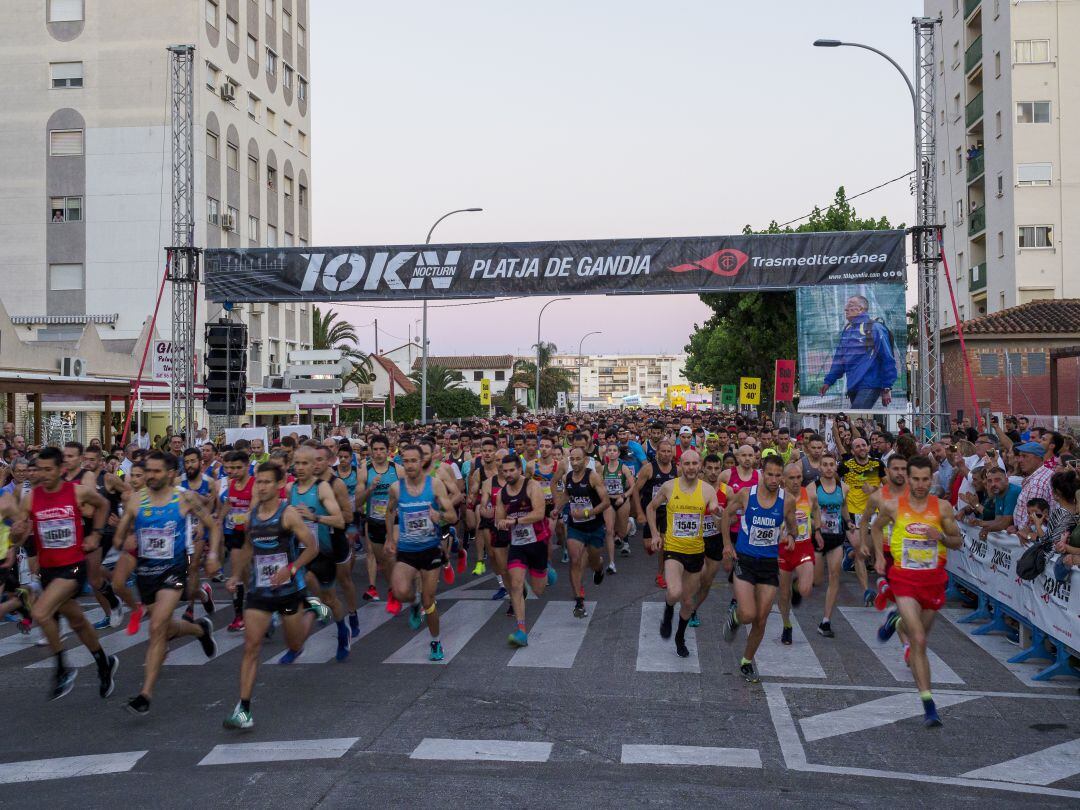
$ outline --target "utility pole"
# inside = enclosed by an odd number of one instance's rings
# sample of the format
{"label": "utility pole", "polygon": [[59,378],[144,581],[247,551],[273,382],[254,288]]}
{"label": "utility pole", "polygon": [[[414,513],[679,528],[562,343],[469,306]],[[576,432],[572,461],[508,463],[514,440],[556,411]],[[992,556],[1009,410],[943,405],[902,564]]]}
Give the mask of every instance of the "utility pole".
{"label": "utility pole", "polygon": [[378,320],[376,317],[374,320],[374,325],[375,333],[374,338],[375,354],[377,355],[379,354],[378,339]]}

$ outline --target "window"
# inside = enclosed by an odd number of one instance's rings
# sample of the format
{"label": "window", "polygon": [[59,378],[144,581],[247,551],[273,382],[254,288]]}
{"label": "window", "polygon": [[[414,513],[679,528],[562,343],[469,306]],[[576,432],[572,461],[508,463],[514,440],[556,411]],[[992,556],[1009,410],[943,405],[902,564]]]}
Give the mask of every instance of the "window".
{"label": "window", "polygon": [[306,133],[301,130],[297,130],[298,138],[298,147],[301,152],[305,154],[307,153],[308,143],[308,137]]}
{"label": "window", "polygon": [[208,159],[218,160],[218,135],[208,130],[206,131],[206,155]]}
{"label": "window", "polygon": [[298,90],[297,88],[298,99],[303,100],[307,100],[308,90],[308,83],[302,76],[298,80]]}
{"label": "window", "polygon": [[238,22],[231,17],[227,16],[226,19],[226,40],[235,45],[238,43]]}
{"label": "window", "polygon": [[272,76],[276,75],[277,69],[277,56],[275,52],[268,48],[266,50],[266,71],[268,75]]}
{"label": "window", "polygon": [[237,146],[227,142],[226,149],[226,160],[227,168],[234,171],[238,171],[238,160],[239,154]]}
{"label": "window", "polygon": [[1031,102],[1016,102],[1016,123],[1049,123],[1051,102],[1047,101],[1035,101]]}
{"label": "window", "polygon": [[996,176],[996,196],[1000,198],[1004,196],[1004,182],[1003,173],[999,172]]}
{"label": "window", "polygon": [[50,223],[56,223],[77,222],[82,220],[82,197],[52,197],[50,203]]}
{"label": "window", "polygon": [[959,224],[963,223],[964,219],[964,200],[957,200],[956,203],[955,220],[955,224]]}
{"label": "window", "polygon": [[257,182],[259,174],[259,162],[257,158],[250,156],[248,158],[248,180]]}
{"label": "window", "polygon": [[478,382],[483,379],[483,371],[473,371],[473,381]]}
{"label": "window", "polygon": [[1002,117],[1000,111],[995,111],[994,121],[995,137],[1000,138],[1002,135]]}
{"label": "window", "polygon": [[250,241],[259,242],[259,219],[254,216],[249,216],[248,221],[248,237]]}
{"label": "window", "polygon": [[78,156],[83,154],[83,130],[50,130],[50,156]]}
{"label": "window", "polygon": [[308,247],[309,243],[308,242],[305,238],[301,237],[298,241],[298,245],[301,247]]}
{"label": "window", "polygon": [[1022,354],[1018,352],[1006,352],[1005,359],[1006,373],[1013,375],[1020,375],[1022,372]]}
{"label": "window", "polygon": [[59,62],[50,64],[52,88],[83,88],[83,62]]}
{"label": "window", "polygon": [[958,308],[958,313],[959,319],[962,323],[966,319],[965,312],[965,305],[961,304]]}
{"label": "window", "polygon": [[219,209],[220,205],[218,200],[209,196],[207,199],[207,219],[210,224],[217,225],[219,224]]}
{"label": "window", "polygon": [[293,195],[294,185],[293,178],[286,176],[284,178],[284,184],[283,191],[285,199],[291,199]]}
{"label": "window", "polygon": [[997,243],[998,257],[1000,258],[1005,256],[1004,236],[1003,231],[999,231],[997,234]]}
{"label": "window", "polygon": [[253,61],[257,61],[258,51],[258,41],[256,37],[249,34],[247,37],[247,57]]}
{"label": "window", "polygon": [[50,264],[49,269],[49,290],[54,291],[75,291],[84,289],[84,269],[82,264]]}
{"label": "window", "polygon": [[294,71],[292,67],[287,64],[283,64],[282,81],[283,87],[287,89],[291,89],[293,85],[293,77]]}
{"label": "window", "polygon": [[941,174],[943,177],[946,173],[946,161],[942,159],[941,164]]}
{"label": "window", "polygon": [[259,98],[249,93],[248,98],[248,116],[254,121],[258,121],[259,102]]}
{"label": "window", "polygon": [[983,352],[979,354],[979,373],[983,376],[997,376],[999,373],[999,357],[996,353],[988,352]]}
{"label": "window", "polygon": [[230,206],[226,209],[231,222],[231,227],[234,231],[237,227],[239,222],[239,212],[237,208]]}
{"label": "window", "polygon": [[84,20],[84,7],[83,0],[49,0],[48,5],[48,18],[50,22],[80,21]]}
{"label": "window", "polygon": [[307,187],[302,184],[299,184],[298,189],[298,205],[302,207],[307,206]]}
{"label": "window", "polygon": [[1027,354],[1027,358],[1028,374],[1034,376],[1038,376],[1047,374],[1047,354],[1044,352],[1032,352]]}
{"label": "window", "polygon": [[297,26],[297,43],[298,47],[306,47],[306,29],[303,25],[298,23]]}
{"label": "window", "polygon": [[275,226],[267,225],[267,247],[277,247],[277,229]]}
{"label": "window", "polygon": [[1035,40],[1018,40],[1014,42],[1014,59],[1015,63],[1044,63],[1050,61],[1049,54],[1049,40],[1045,39],[1039,39]]}
{"label": "window", "polygon": [[277,126],[276,113],[267,106],[266,113],[266,124],[269,131],[276,134],[277,130]]}
{"label": "window", "polygon": [[265,0],[265,7],[266,15],[276,20],[276,0]]}
{"label": "window", "polygon": [[961,51],[960,48],[960,43],[958,40],[954,42],[952,50],[953,57],[952,62],[954,68],[959,64]]}
{"label": "window", "polygon": [[276,177],[277,179],[277,170],[268,166],[267,169],[267,187],[271,190],[276,190],[277,184]]}
{"label": "window", "polygon": [[995,78],[1000,78],[1001,74],[1001,56],[1000,51],[995,51],[994,56],[994,64]]}
{"label": "window", "polygon": [[961,147],[957,147],[955,150],[955,172],[960,173],[964,170],[964,161],[963,152]]}
{"label": "window", "polygon": [[1052,164],[1048,163],[1030,163],[1017,165],[1017,186],[1047,186],[1052,184]]}
{"label": "window", "polygon": [[959,93],[954,95],[953,102],[953,118],[958,119],[961,113],[961,98]]}
{"label": "window", "polygon": [[283,138],[286,143],[291,144],[292,142],[293,129],[293,125],[289,121],[285,120],[283,122]]}
{"label": "window", "polygon": [[505,378],[505,371],[499,370],[494,371],[494,379],[497,381],[503,381]]}
{"label": "window", "polygon": [[1052,236],[1052,226],[1046,225],[1042,226],[1020,226],[1018,229],[1018,247],[1022,249],[1029,248],[1048,248],[1053,247]]}
{"label": "window", "polygon": [[205,79],[207,87],[216,91],[218,87],[218,80],[220,72],[218,68],[207,61],[206,66],[206,77]]}
{"label": "window", "polygon": [[293,247],[294,243],[293,234],[286,231],[284,234],[284,240],[283,247]]}
{"label": "window", "polygon": [[292,36],[292,16],[290,12],[283,8],[282,11],[282,31],[284,35]]}

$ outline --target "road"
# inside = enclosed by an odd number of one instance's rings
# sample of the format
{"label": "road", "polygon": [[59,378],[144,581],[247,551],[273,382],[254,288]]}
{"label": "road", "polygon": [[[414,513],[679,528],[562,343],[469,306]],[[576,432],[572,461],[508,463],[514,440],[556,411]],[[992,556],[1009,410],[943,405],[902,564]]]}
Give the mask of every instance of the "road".
{"label": "road", "polygon": [[[513,622],[491,598],[493,579],[465,575],[439,595],[447,660],[442,665],[425,662],[427,632],[413,633],[404,618],[390,619],[378,603],[361,609],[365,633],[344,665],[333,661],[333,626],[309,641],[304,657],[291,668],[270,663],[261,667],[253,703],[256,727],[245,735],[225,731],[220,724],[236,701],[241,640],[223,630],[232,613],[227,604],[214,615],[220,654],[207,661],[193,641],[173,646],[148,717],[135,718],[122,705],[138,688],[146,640],[106,630],[102,645],[122,659],[116,695],[102,702],[88,658],[71,695],[50,704],[51,658],[15,633],[14,624],[0,624],[0,665],[6,709],[0,755],[0,807],[17,794],[20,806],[98,807],[117,806],[189,807],[197,801],[217,807],[399,807],[428,801],[449,807],[675,806],[750,803],[767,807],[876,806],[919,800],[941,806],[1014,806],[1027,796],[1046,807],[1075,807],[1080,795],[1080,704],[1074,682],[1033,685],[1037,664],[1005,665],[1017,648],[1002,637],[971,637],[960,607],[951,605],[933,632],[935,693],[945,726],[928,731],[898,644],[880,645],[870,637],[881,615],[857,605],[855,576],[846,573],[832,640],[815,633],[823,591],[796,609],[796,645],[781,647],[777,616],[757,659],[764,683],[750,686],[736,672],[741,646],[722,642],[719,619],[729,593],[727,584],[714,591],[693,634],[691,659],[678,659],[656,630],[662,596],[652,583],[655,562],[636,549],[600,587],[589,587],[590,618],[573,620],[566,566],[558,565],[561,580],[541,599],[528,600],[531,646],[517,653],[505,643]],[[279,641],[269,643],[262,658],[269,663],[283,649]]]}

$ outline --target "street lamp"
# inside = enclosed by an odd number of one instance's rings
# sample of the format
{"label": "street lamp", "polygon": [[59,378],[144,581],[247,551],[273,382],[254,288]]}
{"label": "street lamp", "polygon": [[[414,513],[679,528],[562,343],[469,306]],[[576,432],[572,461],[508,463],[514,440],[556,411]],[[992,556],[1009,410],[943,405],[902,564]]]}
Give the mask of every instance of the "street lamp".
{"label": "street lamp", "polygon": [[544,310],[553,303],[560,301],[571,300],[567,297],[562,297],[551,300],[542,307],[538,316],[537,342],[536,347],[536,410],[538,414],[540,410],[540,405],[541,349],[541,320]]}
{"label": "street lamp", "polygon": [[581,412],[581,403],[582,381],[581,377],[582,359],[582,345],[585,339],[593,335],[603,334],[601,330],[586,333],[579,342],[578,361],[578,394],[577,411]]}
{"label": "street lamp", "polygon": [[[427,377],[428,367],[428,346],[427,327],[428,303],[425,297],[422,308],[422,353],[421,406],[421,424],[427,424],[427,397],[428,381]],[[445,219],[454,214],[468,212],[480,212],[484,209],[478,207],[458,209],[447,212],[436,220],[430,228],[424,244],[430,244],[432,235],[436,227]]]}

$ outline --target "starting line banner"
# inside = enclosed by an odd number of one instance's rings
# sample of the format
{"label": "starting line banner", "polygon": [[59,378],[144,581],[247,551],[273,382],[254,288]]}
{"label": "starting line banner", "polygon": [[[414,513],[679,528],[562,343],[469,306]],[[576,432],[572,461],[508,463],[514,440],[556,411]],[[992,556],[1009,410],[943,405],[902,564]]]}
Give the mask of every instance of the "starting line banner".
{"label": "starting line banner", "polygon": [[979,529],[960,523],[965,545],[962,550],[949,550],[946,568],[966,583],[980,590],[988,597],[1002,603],[1052,638],[1074,650],[1080,649],[1080,596],[1072,586],[1076,578],[1076,570],[1071,571],[1069,579],[1059,583],[1052,574],[1059,555],[1052,554],[1043,573],[1031,582],[1020,579],[1016,573],[1016,564],[1024,550],[1016,536],[1002,532],[990,533],[985,541],[979,538]]}
{"label": "starting line banner", "polygon": [[823,285],[903,284],[905,280],[905,233],[901,230],[509,243],[336,247],[209,249],[203,252],[207,299],[217,302],[327,302],[585,294],[655,294],[774,290]]}

